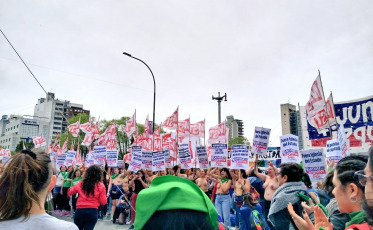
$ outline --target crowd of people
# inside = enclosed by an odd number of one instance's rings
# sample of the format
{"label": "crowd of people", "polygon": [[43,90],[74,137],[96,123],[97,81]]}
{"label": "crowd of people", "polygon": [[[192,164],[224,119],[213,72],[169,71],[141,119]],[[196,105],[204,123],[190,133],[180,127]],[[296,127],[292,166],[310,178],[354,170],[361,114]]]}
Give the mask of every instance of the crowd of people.
{"label": "crowd of people", "polygon": [[[112,168],[96,165],[88,167],[58,167],[50,159],[49,155],[39,150],[24,150],[14,156],[0,168],[0,229],[93,229],[97,222],[105,218],[111,219],[114,224],[129,224],[131,229],[261,229],[308,229],[373,229],[373,146],[369,151],[369,157],[353,155],[343,158],[335,166],[331,165],[327,176],[313,187],[309,177],[301,165],[294,163],[283,163],[277,167],[270,162],[265,175],[258,167],[257,158],[254,165],[247,170],[230,170],[226,168],[211,168],[207,170],[193,168],[184,170],[178,165],[163,171],[140,170],[136,173],[127,170],[128,164],[121,168]],[[72,216],[74,223],[58,220],[58,216]]]}

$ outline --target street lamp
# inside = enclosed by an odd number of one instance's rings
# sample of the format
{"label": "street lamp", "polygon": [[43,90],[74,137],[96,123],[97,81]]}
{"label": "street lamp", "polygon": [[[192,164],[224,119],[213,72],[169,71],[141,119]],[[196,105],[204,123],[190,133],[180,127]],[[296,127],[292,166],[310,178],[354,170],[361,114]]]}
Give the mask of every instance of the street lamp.
{"label": "street lamp", "polygon": [[212,96],[212,100],[217,100],[218,102],[218,124],[222,123],[221,122],[221,102],[224,98],[224,101],[227,101],[227,97],[226,93],[222,96],[220,96],[220,92],[218,92],[218,96],[216,97]]}
{"label": "street lamp", "polygon": [[155,107],[156,91],[156,85],[154,76],[152,70],[150,68],[145,62],[138,58],[134,57],[130,54],[125,52],[123,52],[123,54],[139,61],[146,65],[146,66],[150,71],[152,75],[154,83],[154,89],[153,106],[153,119],[152,130],[154,134],[155,126]]}

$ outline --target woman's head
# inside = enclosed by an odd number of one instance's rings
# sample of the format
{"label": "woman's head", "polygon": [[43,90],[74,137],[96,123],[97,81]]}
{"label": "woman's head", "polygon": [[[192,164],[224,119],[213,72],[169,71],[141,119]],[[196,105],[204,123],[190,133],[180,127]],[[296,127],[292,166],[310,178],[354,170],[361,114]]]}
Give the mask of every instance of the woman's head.
{"label": "woman's head", "polygon": [[86,171],[84,175],[83,183],[82,188],[85,193],[89,196],[90,195],[94,195],[94,188],[96,185],[98,183],[102,181],[102,171],[98,165],[91,165]]}
{"label": "woman's head", "polygon": [[73,178],[77,178],[81,177],[82,173],[83,172],[79,169],[76,169],[73,174]]}
{"label": "woman's head", "polygon": [[244,169],[240,169],[239,172],[240,173],[242,178],[246,179],[247,177],[246,171]]}
{"label": "woman's head", "polygon": [[67,169],[66,166],[61,166],[60,169],[61,172],[66,172]]}
{"label": "woman's head", "polygon": [[269,167],[268,166],[267,171],[268,176],[275,176],[275,172],[273,168],[274,167]]}
{"label": "woman's head", "polygon": [[334,187],[333,192],[338,204],[339,209],[341,213],[348,213],[360,210],[361,208],[360,204],[363,200],[364,196],[364,188],[359,182],[358,176],[354,172],[364,169],[366,166],[367,159],[361,156],[349,156],[341,159],[338,163],[334,171],[333,182]]}
{"label": "woman's head", "polygon": [[72,173],[73,173],[74,169],[72,166],[69,166],[67,170],[67,172]]}
{"label": "woman's head", "polygon": [[137,177],[142,179],[144,182],[145,178],[145,175],[143,171],[142,170],[138,170],[140,171],[137,171],[136,176],[137,174]]}
{"label": "woman's head", "polygon": [[38,205],[40,209],[43,209],[44,204],[48,191],[54,186],[55,178],[51,180],[53,174],[50,157],[45,152],[33,150],[36,152],[34,152],[28,149],[22,151],[12,157],[0,178],[0,222],[18,218],[22,216],[27,217],[33,205]]}
{"label": "woman's head", "polygon": [[224,168],[220,169],[220,175],[223,179],[224,178],[232,179],[228,169],[227,168]]}
{"label": "woman's head", "polygon": [[334,175],[334,170],[330,170],[324,179],[321,183],[320,189],[321,189],[327,192],[327,193],[330,197],[334,197],[334,194],[333,196],[332,192],[334,188],[333,182],[332,182]]}
{"label": "woman's head", "polygon": [[368,152],[369,158],[368,162],[364,170],[365,177],[363,182],[365,183],[365,200],[363,206],[365,211],[367,215],[367,219],[369,223],[369,224],[373,225],[373,145],[369,150]]}
{"label": "woman's head", "polygon": [[119,174],[119,170],[116,166],[114,169],[113,167],[113,173],[115,174]]}

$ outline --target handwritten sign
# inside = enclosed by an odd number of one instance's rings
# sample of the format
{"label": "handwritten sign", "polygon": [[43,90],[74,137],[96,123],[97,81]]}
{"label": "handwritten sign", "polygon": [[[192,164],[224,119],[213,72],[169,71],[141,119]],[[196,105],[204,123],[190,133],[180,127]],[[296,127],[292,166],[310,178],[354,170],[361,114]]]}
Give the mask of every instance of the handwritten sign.
{"label": "handwritten sign", "polygon": [[234,145],[232,146],[231,159],[231,169],[244,169],[244,170],[248,169],[249,165],[249,154],[250,146],[246,145]]}
{"label": "handwritten sign", "polygon": [[213,143],[211,147],[211,167],[218,167],[220,168],[227,167],[227,163],[228,149],[227,150],[228,145],[223,143]]}
{"label": "handwritten sign", "polygon": [[267,153],[267,149],[269,141],[270,133],[271,130],[266,128],[259,127],[255,127],[253,143],[252,150],[253,154],[264,155]]}
{"label": "handwritten sign", "polygon": [[301,157],[299,151],[298,141],[298,137],[294,135],[290,134],[288,134],[280,137],[281,156],[282,162],[283,163],[291,162],[298,163],[298,165],[301,161]]}

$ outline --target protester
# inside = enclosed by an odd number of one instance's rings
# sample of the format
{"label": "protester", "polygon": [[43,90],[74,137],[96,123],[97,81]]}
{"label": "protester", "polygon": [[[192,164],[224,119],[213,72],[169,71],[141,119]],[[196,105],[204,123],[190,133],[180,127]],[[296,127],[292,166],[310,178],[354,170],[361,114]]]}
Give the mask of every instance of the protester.
{"label": "protester", "polygon": [[133,192],[131,200],[131,220],[132,224],[130,228],[128,229],[133,229],[136,216],[136,202],[138,194],[145,188],[149,187],[148,183],[145,178],[144,172],[141,170],[136,173],[136,176],[132,175],[129,184],[130,187],[133,187]]}
{"label": "protester", "polygon": [[[250,183],[251,188],[252,187],[259,193],[260,197],[260,205],[264,208],[265,199],[264,198],[264,193],[265,191],[263,187],[264,183],[264,181],[257,177],[254,172],[254,168],[256,166],[252,166],[254,167],[251,167],[247,170],[246,171],[247,176],[248,174],[248,179]],[[258,168],[259,175],[263,172]],[[264,214],[265,220],[266,218]]]}
{"label": "protester", "polygon": [[3,163],[0,162],[0,178],[3,173]]}
{"label": "protester", "polygon": [[58,170],[58,168],[55,163],[54,166],[54,170],[56,171],[57,177],[57,181],[55,186],[53,190],[53,202],[54,210],[52,213],[53,215],[58,214],[58,215],[62,215],[62,211],[64,207],[63,204],[63,198],[61,193],[60,192],[63,186],[63,175],[62,173],[66,172],[66,166],[61,166]]}
{"label": "protester", "polygon": [[108,190],[107,194],[108,198],[110,196],[112,201],[111,216],[111,220],[113,220],[113,217],[115,209],[116,208],[119,197],[124,193],[123,186],[123,180],[124,174],[119,174],[119,170],[116,166],[113,170],[113,174],[111,175]]}
{"label": "protester", "polygon": [[[103,205],[100,205],[98,212],[98,220],[103,220],[103,218],[107,213],[108,206],[107,204],[109,203],[110,197],[107,198],[107,203]],[[102,181],[105,187],[105,193],[107,193],[108,189],[108,182],[110,179],[110,178],[107,174],[107,172],[103,166],[101,164],[100,168],[102,173]],[[111,216],[110,213],[109,216]]]}
{"label": "protester", "polygon": [[301,180],[303,175],[303,168],[299,164],[293,163],[281,163],[279,171],[277,174],[277,179],[280,186],[273,195],[268,215],[268,218],[272,225],[274,230],[292,229],[297,229],[293,222],[291,217],[287,209],[288,204],[291,203],[298,214],[302,213],[303,209],[301,205],[301,200],[296,194],[298,193],[303,194],[307,194],[306,187]]}
{"label": "protester", "polygon": [[223,218],[224,222],[225,225],[230,227],[231,226],[230,213],[231,201],[231,197],[229,191],[232,185],[231,176],[228,169],[224,168],[220,169],[220,175],[215,174],[217,168],[214,168],[214,169],[210,171],[210,177],[214,178],[218,180],[216,198],[215,202],[215,206],[217,210],[219,215]]}
{"label": "protester", "polygon": [[102,172],[99,166],[93,165],[86,170],[83,180],[79,182],[73,187],[68,190],[68,194],[69,196],[77,194],[79,195],[77,202],[77,208],[74,217],[74,222],[79,228],[79,230],[93,230],[98,218],[98,209],[100,205],[104,205],[107,201],[106,194],[106,190],[104,185],[102,182]]}
{"label": "protester", "polygon": [[316,203],[319,203],[320,201],[317,190],[316,190],[312,188],[312,184],[311,180],[309,176],[306,172],[303,172],[302,181],[305,185],[307,189],[307,192],[312,198]]}
{"label": "protester", "polygon": [[[76,169],[73,174],[73,179],[71,185],[74,186],[80,181],[81,181],[82,177],[81,178],[82,172],[80,169]],[[78,198],[77,196],[79,195],[73,195],[72,198],[72,205],[74,213],[75,213],[76,209],[76,203]]]}
{"label": "protester", "polygon": [[162,176],[154,179],[149,189],[146,189],[139,193],[136,204],[136,211],[135,230],[161,230],[165,229],[170,230],[185,230],[189,229],[202,230],[214,230],[218,228],[218,224],[217,220],[218,214],[211,201],[197,185],[190,181],[182,178],[171,176]]}
{"label": "protester", "polygon": [[200,171],[199,169],[199,178],[196,179],[196,183],[199,188],[209,197],[210,197],[208,193],[208,182],[209,178],[206,174],[205,170],[201,169]]}
{"label": "protester", "polygon": [[235,211],[235,225],[236,229],[240,229],[240,207],[242,206],[243,202],[243,195],[248,192],[250,191],[250,182],[246,179],[247,177],[245,170],[241,169],[242,170],[230,170],[230,173],[232,177],[233,183],[233,187],[234,189],[232,206]]}
{"label": "protester", "polygon": [[[265,198],[264,205],[264,211],[267,219],[268,217],[269,211],[273,195],[279,186],[279,184],[276,177],[277,169],[272,163],[270,163],[270,167],[268,167],[267,171],[267,175],[258,172],[258,163],[257,165],[258,160],[258,156],[256,156],[254,168],[254,172],[257,177],[264,181],[263,188],[265,189],[264,194],[264,200]],[[269,223],[270,227],[272,227],[270,221]]]}
{"label": "protester", "polygon": [[367,216],[367,218],[366,219],[369,225],[370,229],[373,229],[373,146],[368,150],[369,155],[369,159],[367,164],[364,170],[355,173],[359,178],[359,183],[364,186],[365,186],[365,200],[363,204],[363,207]]}
{"label": "protester", "polygon": [[11,157],[11,160],[5,169],[0,179],[0,229],[46,229],[63,230],[78,229],[73,223],[62,221],[45,213],[44,204],[47,196],[54,186],[57,178],[52,176],[53,170],[50,158],[44,151],[38,150],[32,150],[27,149]]}
{"label": "protester", "polygon": [[[263,220],[258,224],[262,227],[268,226],[267,225],[267,224],[264,217],[264,211],[263,207],[259,204],[259,199],[253,199],[252,194],[248,193],[244,195],[244,201],[243,205],[240,209],[239,216],[240,214],[239,221],[239,229],[242,230],[250,230],[252,226],[253,222],[253,216],[252,211],[256,210],[260,216],[260,218],[256,217],[259,220]],[[267,228],[263,228],[261,229],[265,229]]]}
{"label": "protester", "polygon": [[73,172],[74,170],[72,166],[69,166],[67,170],[67,172],[62,172],[63,180],[63,187],[61,187],[61,191],[60,192],[62,196],[63,210],[61,214],[61,216],[67,215],[65,216],[71,216],[71,207],[69,203],[70,201],[70,199],[67,194],[68,189],[71,187],[72,180],[73,176]]}
{"label": "protester", "polygon": [[[368,218],[367,213],[363,212],[362,205],[365,201],[364,196],[364,183],[360,183],[359,177],[356,172],[364,169],[366,166],[367,159],[361,156],[349,156],[341,159],[338,163],[334,171],[333,182],[334,187],[333,194],[335,196],[339,209],[341,213],[348,213],[351,219],[351,220],[345,223],[345,229],[369,229],[368,222],[367,224]],[[321,227],[325,229],[333,229],[333,225],[328,218],[318,206],[314,207],[315,217],[315,226],[313,226],[311,221],[310,221],[307,213],[303,213],[304,220],[294,212],[290,212],[296,223],[299,229],[304,229],[317,228]]]}

